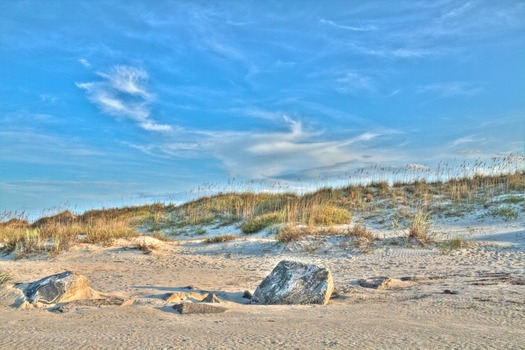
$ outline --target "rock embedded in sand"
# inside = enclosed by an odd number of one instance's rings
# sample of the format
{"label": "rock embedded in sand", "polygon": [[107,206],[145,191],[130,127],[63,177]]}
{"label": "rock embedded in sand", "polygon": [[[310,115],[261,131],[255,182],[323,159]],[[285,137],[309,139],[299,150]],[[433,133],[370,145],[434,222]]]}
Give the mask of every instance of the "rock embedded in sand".
{"label": "rock embedded in sand", "polygon": [[319,267],[315,265],[282,260],[274,269],[261,283],[257,288],[251,300],[255,304],[263,304],[267,305],[276,304],[327,304],[333,291],[333,281],[331,273],[328,269]]}
{"label": "rock embedded in sand", "polygon": [[31,283],[24,289],[24,293],[28,301],[34,304],[40,303],[47,304],[54,304],[62,301],[66,301],[84,289],[88,289],[91,283],[92,282],[83,275],[70,271],[66,271],[58,274],[46,277],[38,281]]}
{"label": "rock embedded in sand", "polygon": [[223,307],[219,306],[209,305],[211,304],[192,303],[186,302],[188,303],[175,304],[172,308],[182,314],[202,314],[221,313],[225,312],[227,309]]}
{"label": "rock embedded in sand", "polygon": [[168,302],[180,302],[191,298],[198,301],[202,301],[204,299],[208,296],[208,293],[188,292],[174,292],[172,293],[167,295],[165,300]]}
{"label": "rock embedded in sand", "polygon": [[379,290],[408,288],[415,285],[415,283],[410,281],[404,281],[400,279],[384,277],[375,277],[377,278],[363,279],[359,280],[359,286],[366,288],[371,288]]}
{"label": "rock embedded in sand", "polygon": [[222,303],[221,299],[220,299],[213,293],[209,293],[202,301],[202,302],[207,303],[214,303],[218,304]]}

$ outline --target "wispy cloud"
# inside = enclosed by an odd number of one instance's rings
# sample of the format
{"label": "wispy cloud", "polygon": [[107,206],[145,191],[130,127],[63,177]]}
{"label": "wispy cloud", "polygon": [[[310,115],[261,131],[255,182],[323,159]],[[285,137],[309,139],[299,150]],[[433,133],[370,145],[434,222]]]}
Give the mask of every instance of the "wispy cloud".
{"label": "wispy cloud", "polygon": [[372,25],[360,25],[362,24],[354,25],[347,25],[339,24],[333,21],[324,19],[320,19],[320,23],[329,25],[337,28],[342,29],[359,32],[362,31],[367,31],[376,30],[377,28],[376,26]]}
{"label": "wispy cloud", "polygon": [[77,61],[82,65],[87,68],[90,68],[91,66],[90,62],[86,59],[84,58],[82,58]]}
{"label": "wispy cloud", "polygon": [[96,149],[83,145],[84,142],[76,138],[74,140],[51,134],[41,130],[34,130],[26,128],[13,128],[7,129],[3,128],[0,132],[0,142],[10,146],[10,152],[0,152],[0,159],[4,161],[18,161],[23,158],[27,163],[42,164],[55,164],[68,163],[72,158],[77,160],[81,157],[91,157],[95,156],[99,157],[105,154]]}
{"label": "wispy cloud", "polygon": [[168,125],[156,123],[151,117],[150,105],[153,100],[152,94],[147,91],[147,85],[148,75],[145,70],[133,67],[116,65],[108,72],[99,72],[98,75],[104,79],[99,81],[80,83],[76,83],[76,86],[86,91],[90,100],[96,105],[106,114],[119,118],[123,118],[130,119],[136,122],[138,126],[147,131],[164,132],[172,131],[172,127]]}
{"label": "wispy cloud", "polygon": [[452,147],[456,147],[461,145],[475,142],[475,139],[471,136],[464,136],[466,137],[462,137],[455,140],[449,145]]}
{"label": "wispy cloud", "polygon": [[418,93],[425,93],[438,95],[440,97],[469,96],[473,96],[482,94],[484,90],[482,86],[481,86],[466,82],[446,82],[442,83],[435,83],[431,84],[423,85],[418,88]]}
{"label": "wispy cloud", "polygon": [[336,80],[338,84],[337,91],[344,93],[353,93],[359,91],[374,91],[375,89],[371,78],[369,77],[354,71],[347,72]]}

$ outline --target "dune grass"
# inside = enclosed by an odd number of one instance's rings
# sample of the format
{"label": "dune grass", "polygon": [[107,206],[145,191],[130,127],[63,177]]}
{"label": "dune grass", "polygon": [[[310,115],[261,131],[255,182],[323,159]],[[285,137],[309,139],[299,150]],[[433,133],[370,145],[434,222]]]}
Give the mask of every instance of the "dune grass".
{"label": "dune grass", "polygon": [[[310,234],[321,235],[334,235],[334,226],[351,224],[355,217],[385,224],[396,221],[408,228],[408,237],[424,244],[434,239],[429,227],[434,216],[465,215],[480,207],[499,195],[510,195],[500,206],[495,208],[485,207],[491,213],[506,220],[516,220],[525,207],[525,201],[522,194],[525,189],[525,171],[501,175],[483,175],[432,182],[419,179],[411,182],[390,184],[384,181],[334,188],[322,188],[311,193],[300,194],[288,192],[273,193],[267,192],[256,193],[249,191],[230,193],[220,193],[178,205],[157,203],[143,206],[91,210],[78,215],[66,210],[52,216],[41,218],[30,225],[23,213],[0,213],[0,245],[9,251],[15,251],[17,257],[40,252],[55,254],[67,249],[75,243],[111,244],[114,239],[137,236],[146,230],[156,235],[168,229],[176,235],[178,230],[191,227],[191,231],[205,234],[210,224],[216,227],[237,224],[245,234],[254,233],[267,228],[278,227],[276,238],[283,243],[298,240]],[[358,236],[369,241],[371,236],[364,227],[354,226],[353,231],[342,234]]]}
{"label": "dune grass", "polygon": [[238,236],[230,234],[225,234],[223,235],[216,236],[214,237],[210,237],[204,240],[203,243],[206,244],[212,244],[229,242],[237,239],[239,237]]}
{"label": "dune grass", "polygon": [[8,271],[2,270],[0,268],[0,286],[1,286],[8,283],[8,282],[12,280],[12,276]]}
{"label": "dune grass", "polygon": [[[77,243],[88,243],[110,245],[114,239],[138,236],[138,231],[129,224],[129,220],[119,219],[109,219],[99,218],[91,220],[87,223],[76,217],[68,214],[59,213],[56,220],[50,217],[40,220],[29,226],[9,225],[4,225],[0,226],[0,240],[8,251],[14,251],[16,258],[21,258],[33,253],[39,253],[46,252],[50,254],[57,254],[62,251],[67,250],[73,245]],[[67,216],[69,219],[66,221],[62,220]]]}

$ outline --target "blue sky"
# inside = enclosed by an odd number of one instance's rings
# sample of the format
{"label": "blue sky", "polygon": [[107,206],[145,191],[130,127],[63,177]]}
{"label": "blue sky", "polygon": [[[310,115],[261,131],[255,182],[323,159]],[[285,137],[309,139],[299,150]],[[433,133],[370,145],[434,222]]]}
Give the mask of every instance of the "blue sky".
{"label": "blue sky", "polygon": [[181,198],[190,190],[207,183],[226,183],[233,177],[239,182],[252,179],[269,184],[284,180],[300,184],[345,176],[363,167],[437,166],[440,161],[464,160],[475,162],[510,153],[523,154],[525,108],[525,1],[80,1],[7,1],[0,2],[0,209],[41,213],[44,209],[59,206],[79,210],[100,207]]}

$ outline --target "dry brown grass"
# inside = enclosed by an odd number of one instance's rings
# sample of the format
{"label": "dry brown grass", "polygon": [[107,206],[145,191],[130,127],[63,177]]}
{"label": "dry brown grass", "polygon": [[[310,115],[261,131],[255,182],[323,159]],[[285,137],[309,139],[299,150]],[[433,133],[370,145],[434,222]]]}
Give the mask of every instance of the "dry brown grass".
{"label": "dry brown grass", "polygon": [[360,224],[356,224],[350,229],[344,232],[344,236],[352,237],[356,237],[362,239],[372,242],[376,240],[376,236],[368,229]]}
{"label": "dry brown grass", "polygon": [[302,228],[294,226],[287,225],[281,228],[277,231],[276,238],[277,242],[286,243],[303,240],[306,235],[311,234],[307,228]]}
{"label": "dry brown grass", "polygon": [[19,225],[2,225],[0,228],[0,242],[4,243],[7,251],[15,251],[16,258],[21,258],[33,253],[39,253],[46,252],[52,254],[57,254],[62,251],[68,250],[74,243],[101,243],[105,245],[110,245],[114,239],[138,236],[138,232],[129,225],[129,220],[94,219],[87,223],[77,220],[75,216],[62,213],[54,217],[40,219],[31,226]]}
{"label": "dry brown grass", "polygon": [[430,232],[431,222],[429,214],[420,211],[415,214],[409,227],[409,232],[408,237],[415,239],[422,244],[426,244],[433,241],[434,237]]}
{"label": "dry brown grass", "polygon": [[216,236],[214,237],[210,237],[204,240],[203,243],[206,244],[212,244],[229,242],[237,239],[239,237],[238,236],[230,234],[225,234],[223,235]]}
{"label": "dry brown grass", "polygon": [[374,234],[364,226],[357,224],[351,228],[343,231],[332,228],[316,227],[318,228],[303,226],[295,226],[287,225],[277,230],[276,240],[283,243],[298,241],[300,241],[309,236],[340,236],[357,238],[359,243],[371,243],[377,238]]}

